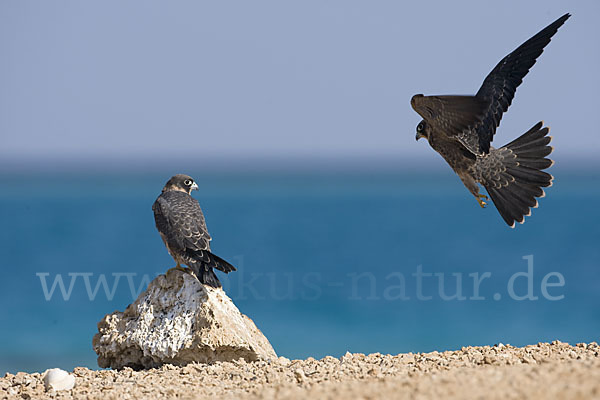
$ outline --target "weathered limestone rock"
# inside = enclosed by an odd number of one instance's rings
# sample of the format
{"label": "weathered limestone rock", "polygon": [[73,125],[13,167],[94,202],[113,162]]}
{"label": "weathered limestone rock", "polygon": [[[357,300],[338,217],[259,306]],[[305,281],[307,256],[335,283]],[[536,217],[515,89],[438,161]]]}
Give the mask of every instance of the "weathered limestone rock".
{"label": "weathered limestone rock", "polygon": [[231,361],[241,359],[248,361],[276,359],[277,355],[266,338],[249,318],[241,313],[222,289],[216,289],[203,285],[190,273],[174,268],[154,279],[140,296],[122,312],[116,311],[105,316],[98,324],[98,332],[93,339],[93,346],[98,356],[98,365],[103,368],[122,368],[126,366],[134,368],[153,368],[164,364],[183,365],[193,362]]}

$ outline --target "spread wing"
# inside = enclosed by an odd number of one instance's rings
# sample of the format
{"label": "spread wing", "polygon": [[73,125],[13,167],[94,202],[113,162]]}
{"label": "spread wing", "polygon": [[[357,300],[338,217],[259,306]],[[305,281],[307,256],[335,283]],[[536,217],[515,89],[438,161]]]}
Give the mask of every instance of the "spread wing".
{"label": "spread wing", "polygon": [[571,15],[567,13],[542,30],[500,61],[485,79],[476,96],[485,100],[487,105],[483,119],[475,128],[476,132],[479,137],[479,150],[485,153],[489,152],[490,143],[504,113],[510,106],[517,88],[521,84],[523,79],[535,63],[537,58],[541,55],[545,46],[550,42],[551,38]]}
{"label": "spread wing", "polygon": [[435,96],[425,96],[418,94],[411,99],[411,105],[416,112],[421,115],[426,122],[430,125],[432,129],[460,142],[473,154],[479,154],[479,138],[473,128],[483,120],[485,111],[488,104],[484,99],[474,96],[455,96],[451,95]]}

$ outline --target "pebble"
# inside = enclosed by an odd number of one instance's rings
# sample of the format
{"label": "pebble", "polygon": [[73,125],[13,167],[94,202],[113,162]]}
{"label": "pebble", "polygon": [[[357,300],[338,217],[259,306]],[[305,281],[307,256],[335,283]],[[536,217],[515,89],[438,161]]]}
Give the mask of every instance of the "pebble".
{"label": "pebble", "polygon": [[[587,389],[600,393],[600,350],[597,344],[571,346],[565,343],[555,342],[555,344],[543,343],[525,347],[500,346],[466,347],[458,351],[451,351],[392,355],[347,353],[341,358],[325,357],[321,359],[292,360],[282,357],[272,363],[243,361],[208,364],[193,363],[186,366],[164,366],[158,369],[135,371],[129,368],[121,370],[91,370],[79,367],[71,374],[59,369],[58,378],[69,379],[77,383],[72,389],[59,391],[56,387],[45,390],[47,380],[52,380],[52,374],[9,374],[0,379],[0,398],[41,399],[112,399],[166,397],[230,399],[285,398],[293,399],[314,398],[368,398],[367,391],[377,387],[374,397],[383,398],[380,392],[392,387],[386,397],[440,398],[449,393],[452,399],[464,398],[462,388],[468,388],[472,398],[487,398],[478,388],[487,387],[482,383],[497,384],[498,397],[515,397],[511,381],[518,380],[528,388],[526,393],[532,397],[536,390],[549,390],[555,381],[558,389],[566,389],[565,383],[573,382],[572,387],[583,393],[580,398],[594,398],[593,393],[576,385],[583,379]],[[545,398],[570,397],[564,395],[555,397],[549,392]],[[435,388],[442,384],[446,389]],[[421,395],[432,388],[428,395]],[[370,386],[380,382],[382,386]]]}
{"label": "pebble", "polygon": [[45,387],[47,391],[52,389],[56,391],[65,390],[70,390],[74,388],[75,382],[75,376],[61,369],[57,368],[53,368],[46,371],[43,379]]}

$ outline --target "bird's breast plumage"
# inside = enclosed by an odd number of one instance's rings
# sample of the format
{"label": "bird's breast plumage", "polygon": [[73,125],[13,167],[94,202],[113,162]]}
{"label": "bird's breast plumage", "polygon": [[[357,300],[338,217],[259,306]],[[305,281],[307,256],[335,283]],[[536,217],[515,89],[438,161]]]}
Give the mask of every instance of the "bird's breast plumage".
{"label": "bird's breast plumage", "polygon": [[475,156],[470,154],[469,150],[464,147],[459,141],[448,137],[442,133],[433,131],[429,137],[429,145],[444,158],[449,165],[456,171],[469,169],[475,162]]}

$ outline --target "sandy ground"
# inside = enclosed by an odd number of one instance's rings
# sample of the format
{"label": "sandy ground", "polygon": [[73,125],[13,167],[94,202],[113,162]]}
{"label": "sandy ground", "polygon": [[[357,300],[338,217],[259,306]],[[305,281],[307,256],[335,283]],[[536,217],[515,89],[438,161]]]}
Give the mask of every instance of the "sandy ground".
{"label": "sandy ground", "polygon": [[348,353],[341,358],[326,357],[320,360],[311,359],[290,361],[282,357],[272,362],[193,364],[184,367],[164,366],[159,369],[136,371],[129,369],[118,371],[75,368],[76,386],[73,390],[59,392],[45,391],[41,375],[21,373],[0,378],[0,398],[33,399],[121,399],[154,398],[269,399],[347,399],[403,398],[418,399],[487,399],[491,398],[506,399],[600,399],[600,347],[597,343],[570,345],[554,341],[520,348],[504,345],[465,348],[455,351],[391,355],[374,354],[368,355]]}

